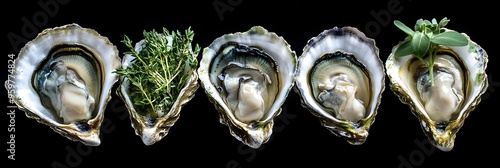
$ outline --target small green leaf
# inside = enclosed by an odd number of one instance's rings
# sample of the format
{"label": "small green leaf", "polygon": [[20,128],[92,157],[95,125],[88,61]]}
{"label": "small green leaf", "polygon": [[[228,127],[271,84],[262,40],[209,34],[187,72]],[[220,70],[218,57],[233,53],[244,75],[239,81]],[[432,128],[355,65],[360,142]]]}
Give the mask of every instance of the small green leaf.
{"label": "small green leaf", "polygon": [[427,26],[431,26],[433,24],[428,20],[424,20],[425,25]]}
{"label": "small green leaf", "polygon": [[404,42],[399,46],[398,47],[395,51],[394,54],[396,57],[400,57],[409,55],[413,53],[413,49],[411,44],[411,40],[408,40]]}
{"label": "small green leaf", "polygon": [[437,25],[438,24],[436,19],[434,17],[431,22],[432,22],[433,25]]}
{"label": "small green leaf", "polygon": [[445,17],[439,22],[439,27],[442,28],[447,25],[450,20]]}
{"label": "small green leaf", "polygon": [[433,36],[433,30],[430,29],[432,28],[426,27],[424,30],[424,32],[429,38]]}
{"label": "small green leaf", "polygon": [[398,20],[395,20],[394,22],[395,26],[396,26],[401,30],[410,36],[412,36],[414,33],[414,31],[410,28]]}
{"label": "small green leaf", "polygon": [[430,41],[428,36],[421,32],[415,32],[412,39],[411,44],[414,52],[413,52],[416,56],[421,58],[425,55],[428,50],[430,45]]}
{"label": "small green leaf", "polygon": [[421,31],[422,25],[424,25],[424,23],[423,19],[419,19],[416,21],[415,28],[414,26],[415,31]]}
{"label": "small green leaf", "polygon": [[434,36],[433,37],[431,40],[432,43],[440,45],[451,46],[464,46],[468,44],[468,42],[467,38],[463,35],[455,31],[448,31],[441,33]]}
{"label": "small green leaf", "polygon": [[425,28],[429,30],[426,31],[431,32],[435,32],[437,29],[437,25],[431,24],[433,25],[431,25]]}

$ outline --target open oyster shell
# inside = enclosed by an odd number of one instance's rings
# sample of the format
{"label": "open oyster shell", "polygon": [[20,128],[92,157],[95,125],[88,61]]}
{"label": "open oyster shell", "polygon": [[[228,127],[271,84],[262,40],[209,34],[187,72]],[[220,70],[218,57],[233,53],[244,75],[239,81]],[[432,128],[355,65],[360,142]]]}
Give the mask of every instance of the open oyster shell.
{"label": "open oyster shell", "polygon": [[221,123],[228,126],[231,134],[236,138],[252,148],[257,148],[262,144],[268,141],[272,133],[273,124],[273,120],[281,111],[281,107],[294,83],[294,74],[296,70],[296,55],[290,48],[289,44],[282,38],[260,26],[254,26],[249,31],[223,35],[216,39],[207,47],[203,51],[203,55],[198,72],[202,86],[209,99],[215,106],[219,113]]}
{"label": "open oyster shell", "polygon": [[106,104],[111,98],[110,94],[113,84],[118,80],[118,76],[112,72],[120,65],[117,48],[105,37],[98,34],[95,30],[81,27],[77,24],[69,24],[63,26],[46,29],[22,48],[15,62],[15,71],[13,77],[15,102],[19,108],[25,112],[27,117],[35,119],[39,122],[49,126],[56,132],[74,141],[79,141],[86,145],[95,146],[100,145],[100,126],[103,120]]}
{"label": "open oyster shell", "polygon": [[394,47],[386,62],[386,68],[387,74],[390,79],[390,85],[391,89],[399,98],[402,102],[410,107],[412,112],[418,119],[424,132],[432,144],[443,151],[450,151],[454,146],[454,141],[456,134],[462,126],[469,113],[480,103],[482,94],[486,91],[488,85],[487,76],[485,72],[487,66],[488,58],[486,51],[473,41],[463,32],[469,41],[468,45],[464,46],[454,46],[450,47],[442,46],[438,49],[434,65],[434,79],[435,85],[431,86],[429,78],[428,68],[419,60],[414,55],[399,57],[394,56],[395,49],[400,45],[404,43],[404,40]]}
{"label": "open oyster shell", "polygon": [[302,106],[308,109],[312,114],[320,119],[322,125],[336,135],[345,138],[350,144],[357,145],[363,144],[368,136],[368,132],[370,127],[374,122],[378,107],[381,101],[381,95],[385,88],[385,74],[383,64],[379,57],[379,51],[375,44],[374,40],[367,37],[357,29],[353,27],[334,28],[324,31],[317,36],[309,40],[298,60],[298,69],[296,75],[296,81],[295,90],[301,97]]}
{"label": "open oyster shell", "polygon": [[[130,115],[131,124],[135,131],[136,135],[140,136],[145,145],[152,145],[164,138],[168,133],[169,129],[173,126],[180,116],[180,112],[183,106],[191,100],[195,95],[196,90],[199,88],[197,70],[191,69],[186,83],[180,92],[174,103],[168,112],[161,113],[158,118],[151,118],[140,113],[135,107],[132,99],[129,94],[130,92],[129,88],[130,84],[129,80],[124,76],[120,76],[120,84],[116,92],[120,99],[124,101]],[[122,63],[122,67],[125,68],[130,67],[135,57],[130,54],[125,54]],[[144,39],[135,44],[135,50],[138,54],[142,50],[142,46]]]}

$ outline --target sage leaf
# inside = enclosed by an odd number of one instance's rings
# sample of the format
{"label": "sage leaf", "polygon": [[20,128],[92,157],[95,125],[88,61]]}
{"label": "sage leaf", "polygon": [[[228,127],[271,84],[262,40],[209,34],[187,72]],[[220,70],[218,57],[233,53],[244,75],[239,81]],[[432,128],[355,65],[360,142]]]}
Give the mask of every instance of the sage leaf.
{"label": "sage leaf", "polygon": [[413,49],[411,44],[411,40],[408,40],[404,42],[399,46],[398,47],[395,51],[394,54],[396,57],[401,57],[411,55],[413,53]]}
{"label": "sage leaf", "polygon": [[422,25],[424,25],[424,23],[423,19],[419,19],[416,21],[415,28],[414,26],[415,31],[422,31]]}
{"label": "sage leaf", "polygon": [[429,48],[430,44],[430,41],[428,36],[421,32],[415,32],[412,39],[411,43],[414,53],[417,57],[423,58],[423,57],[427,52]]}
{"label": "sage leaf", "polygon": [[435,44],[449,46],[464,46],[468,44],[468,42],[467,38],[463,35],[455,31],[448,31],[435,35],[431,38],[431,42]]}
{"label": "sage leaf", "polygon": [[428,20],[424,20],[425,25],[427,26],[431,26],[433,24]]}
{"label": "sage leaf", "polygon": [[438,25],[439,25],[440,28],[442,28],[447,25],[450,20],[445,17],[446,18],[444,18],[440,21]]}
{"label": "sage leaf", "polygon": [[414,31],[410,28],[401,22],[397,20],[395,20],[394,23],[398,28],[410,36],[412,36],[414,33]]}
{"label": "sage leaf", "polygon": [[432,22],[433,25],[437,25],[438,24],[436,19],[434,17],[431,22]]}

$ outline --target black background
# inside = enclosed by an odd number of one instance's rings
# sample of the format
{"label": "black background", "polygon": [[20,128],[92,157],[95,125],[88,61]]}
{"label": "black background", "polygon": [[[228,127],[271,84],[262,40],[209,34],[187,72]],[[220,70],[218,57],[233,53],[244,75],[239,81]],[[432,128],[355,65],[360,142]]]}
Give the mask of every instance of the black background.
{"label": "black background", "polygon": [[[142,167],[157,165],[161,167],[287,167],[305,164],[309,167],[338,167],[342,166],[359,167],[396,167],[406,161],[410,167],[448,167],[470,165],[495,167],[498,154],[498,140],[494,138],[498,130],[498,108],[500,76],[496,71],[498,61],[498,38],[494,11],[487,9],[494,5],[488,2],[472,1],[465,3],[456,1],[440,2],[409,0],[353,1],[316,2],[299,0],[276,2],[241,0],[224,0],[164,2],[137,1],[117,2],[67,0],[58,4],[58,8],[51,7],[54,15],[50,17],[37,2],[59,2],[55,0],[23,1],[11,1],[11,5],[3,4],[12,11],[5,13],[3,25],[6,34],[13,33],[29,40],[35,38],[22,29],[26,24],[37,23],[35,32],[70,23],[77,23],[83,27],[90,28],[109,38],[123,55],[126,47],[120,42],[126,34],[135,42],[141,39],[143,30],[160,30],[164,27],[170,30],[184,30],[190,26],[195,33],[194,40],[202,48],[207,46],[216,38],[224,34],[248,30],[252,26],[259,25],[285,38],[299,57],[308,40],[326,29],[345,26],[357,27],[375,40],[380,50],[380,58],[385,62],[393,46],[407,36],[391,23],[397,19],[412,27],[417,19],[427,19],[447,17],[451,20],[447,27],[467,34],[487,51],[489,58],[487,73],[490,78],[490,86],[481,103],[467,118],[464,125],[457,135],[454,150],[446,152],[427,146],[423,150],[416,142],[428,142],[415,116],[411,114],[408,106],[401,103],[388,87],[388,78],[376,119],[364,144],[355,146],[336,136],[320,125],[319,121],[301,106],[297,94],[292,90],[283,106],[283,113],[277,118],[274,132],[270,141],[255,150],[243,145],[229,134],[228,127],[219,123],[218,113],[201,88],[196,92],[196,96],[183,108],[179,119],[165,138],[151,146],[145,146],[132,129],[126,108],[114,93],[116,84],[105,114],[106,127],[102,128],[101,146],[87,147],[69,140],[54,132],[48,127],[26,117],[23,111],[16,110],[15,121],[15,161],[7,160],[17,166],[34,165],[38,167],[93,167],[106,165],[121,167],[137,163]],[[4,48],[4,59],[9,54],[16,54],[25,43],[14,45],[7,39]],[[8,62],[4,61],[2,81],[6,80]],[[219,17],[217,10],[224,3],[227,10],[218,12],[224,17]],[[2,89],[4,106],[8,103],[4,88]],[[10,120],[4,119],[4,128],[8,126]],[[8,134],[4,134],[5,142],[9,141]],[[216,9],[213,3],[220,4]]]}

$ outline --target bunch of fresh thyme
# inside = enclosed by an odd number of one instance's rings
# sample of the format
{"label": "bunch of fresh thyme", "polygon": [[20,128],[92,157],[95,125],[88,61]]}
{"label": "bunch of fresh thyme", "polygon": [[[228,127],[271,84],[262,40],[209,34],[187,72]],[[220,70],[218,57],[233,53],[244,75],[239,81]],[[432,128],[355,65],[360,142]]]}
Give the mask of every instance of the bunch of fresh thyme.
{"label": "bunch of fresh thyme", "polygon": [[155,119],[163,114],[168,113],[192,73],[198,65],[197,56],[200,50],[199,44],[196,44],[193,52],[192,44],[194,33],[189,27],[186,31],[184,35],[177,31],[169,31],[163,27],[163,33],[159,33],[154,30],[143,32],[144,39],[140,51],[136,52],[131,40],[125,35],[122,41],[129,50],[124,54],[131,54],[134,58],[131,62],[131,66],[118,68],[115,73],[122,75],[128,79],[131,85],[129,88],[129,96],[139,114]]}

